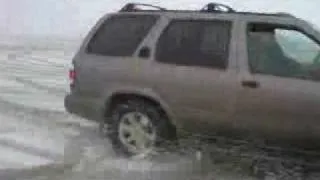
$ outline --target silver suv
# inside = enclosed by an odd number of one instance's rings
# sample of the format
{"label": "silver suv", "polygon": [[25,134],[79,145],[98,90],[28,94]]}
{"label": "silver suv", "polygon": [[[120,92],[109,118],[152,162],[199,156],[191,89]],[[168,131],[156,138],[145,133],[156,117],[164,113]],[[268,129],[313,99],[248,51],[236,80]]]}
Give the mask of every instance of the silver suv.
{"label": "silver suv", "polygon": [[71,91],[65,98],[65,106],[68,112],[96,121],[100,124],[101,131],[109,137],[116,151],[128,155],[138,154],[148,152],[188,133],[205,136],[224,136],[259,139],[265,140],[267,144],[278,143],[306,149],[320,147],[320,33],[311,24],[292,15],[284,13],[269,14],[245,12],[237,12],[228,6],[212,3],[197,11],[175,11],[149,5],[130,3],[117,12],[102,17],[87,36],[72,62],[73,67],[70,71]]}

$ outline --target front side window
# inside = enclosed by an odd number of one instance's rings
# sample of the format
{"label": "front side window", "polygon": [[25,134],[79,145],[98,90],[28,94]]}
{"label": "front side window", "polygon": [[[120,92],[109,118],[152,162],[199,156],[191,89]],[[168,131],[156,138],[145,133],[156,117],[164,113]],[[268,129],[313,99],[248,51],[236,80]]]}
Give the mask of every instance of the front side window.
{"label": "front side window", "polygon": [[160,37],[157,47],[156,54],[156,58],[158,62],[173,64],[191,66],[197,66],[214,68],[219,69],[226,69],[229,50],[231,23],[223,21],[206,21],[176,20],[170,23],[170,24]]}
{"label": "front side window", "polygon": [[107,19],[101,26],[93,37],[88,46],[87,51],[88,53],[109,56],[130,56],[134,53],[138,46],[150,30],[157,20],[157,16],[147,15],[116,15]]}
{"label": "front side window", "polygon": [[277,29],[275,31],[276,38],[285,54],[285,55],[304,66],[311,65],[314,63],[318,63],[319,59],[317,56],[319,55],[320,49],[318,44],[307,36],[301,32],[295,30]]}
{"label": "front side window", "polygon": [[250,24],[248,30],[248,55],[250,67],[252,72],[283,77],[308,79],[313,80],[320,78],[315,75],[320,67],[320,47],[318,43],[305,33],[295,28],[283,27],[277,25],[267,24]]}

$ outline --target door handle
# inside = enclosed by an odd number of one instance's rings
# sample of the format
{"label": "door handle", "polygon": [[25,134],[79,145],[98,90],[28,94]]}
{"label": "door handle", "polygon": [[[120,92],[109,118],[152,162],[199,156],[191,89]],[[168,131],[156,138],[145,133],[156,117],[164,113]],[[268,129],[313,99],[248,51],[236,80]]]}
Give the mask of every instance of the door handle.
{"label": "door handle", "polygon": [[242,80],[242,85],[243,87],[254,88],[258,88],[260,86],[259,82],[258,82],[254,80],[244,80],[243,82]]}

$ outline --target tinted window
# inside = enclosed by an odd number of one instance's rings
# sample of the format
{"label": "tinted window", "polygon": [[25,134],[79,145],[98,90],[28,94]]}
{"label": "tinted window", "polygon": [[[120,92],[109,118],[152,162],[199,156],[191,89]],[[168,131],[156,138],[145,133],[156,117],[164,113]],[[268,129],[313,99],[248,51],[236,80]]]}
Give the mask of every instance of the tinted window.
{"label": "tinted window", "polygon": [[147,34],[156,21],[157,17],[149,15],[120,15],[116,16],[112,16],[104,23],[93,37],[91,41],[88,46],[88,53],[92,53],[96,54],[112,56],[131,56],[134,52],[143,39]]}
{"label": "tinted window", "polygon": [[164,32],[160,38],[158,43],[156,56],[157,60],[161,62],[182,65],[200,66],[217,68],[222,69],[226,68],[227,64],[227,60],[229,51],[229,47],[231,23],[222,21],[179,21],[181,20],[172,22]]}
{"label": "tinted window", "polygon": [[303,32],[292,28],[269,24],[251,24],[249,29],[248,36],[249,64],[253,73],[267,74],[282,77],[286,77],[308,79],[320,79],[312,72],[320,69],[320,45]]}

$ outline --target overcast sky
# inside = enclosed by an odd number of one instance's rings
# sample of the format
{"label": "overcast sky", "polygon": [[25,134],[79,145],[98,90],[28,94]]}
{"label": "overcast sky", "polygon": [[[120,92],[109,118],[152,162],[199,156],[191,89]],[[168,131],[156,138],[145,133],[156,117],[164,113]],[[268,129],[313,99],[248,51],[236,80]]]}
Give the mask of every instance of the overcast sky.
{"label": "overcast sky", "polygon": [[[69,37],[76,37],[85,34],[96,21],[101,16],[106,13],[120,9],[122,5],[130,1],[124,0],[0,0],[0,34],[5,35],[23,34],[30,35],[55,35]],[[242,10],[272,12],[289,12],[295,15],[310,21],[320,27],[320,0],[235,0],[216,0],[214,1],[227,4],[238,10]],[[173,9],[199,9],[211,0],[138,0],[134,2],[151,3]]]}

